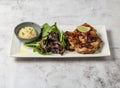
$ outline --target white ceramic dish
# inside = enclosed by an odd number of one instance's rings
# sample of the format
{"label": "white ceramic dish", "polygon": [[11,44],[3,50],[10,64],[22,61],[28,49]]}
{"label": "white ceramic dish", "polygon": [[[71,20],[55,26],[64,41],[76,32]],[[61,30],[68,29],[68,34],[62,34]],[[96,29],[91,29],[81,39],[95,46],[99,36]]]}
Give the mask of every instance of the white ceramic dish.
{"label": "white ceramic dish", "polygon": [[[55,54],[49,55],[41,55],[35,52],[33,52],[31,48],[27,47],[24,46],[22,42],[21,42],[16,38],[15,34],[13,34],[11,48],[10,52],[10,56],[18,58],[22,57],[25,58],[32,58],[30,57],[39,58],[64,58],[69,57],[67,58],[76,57],[99,57],[110,56],[110,52],[108,40],[107,36],[107,32],[104,25],[100,25],[98,26],[94,26],[94,27],[97,31],[98,35],[100,36],[103,41],[104,44],[103,45],[101,48],[101,50],[96,53],[92,54],[79,54],[75,52],[66,51],[64,54],[64,55]],[[58,26],[59,29],[65,31],[72,31],[77,27],[75,26]]]}

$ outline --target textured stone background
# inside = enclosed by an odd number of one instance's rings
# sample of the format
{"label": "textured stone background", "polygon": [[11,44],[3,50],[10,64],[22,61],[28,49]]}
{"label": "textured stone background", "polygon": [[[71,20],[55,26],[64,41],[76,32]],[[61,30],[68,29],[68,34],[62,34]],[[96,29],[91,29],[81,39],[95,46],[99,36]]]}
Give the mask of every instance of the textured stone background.
{"label": "textured stone background", "polygon": [[[0,88],[120,88],[120,41],[119,37],[120,33],[120,0],[0,0]],[[72,25],[76,24],[77,25],[86,22],[92,24],[100,25],[102,24],[106,26],[110,45],[111,53],[111,57],[103,58],[94,58],[64,59],[29,59],[17,59],[9,57],[9,54],[11,43],[12,34],[15,26],[20,23],[25,21],[30,21],[42,24],[46,22],[48,23],[52,23],[57,22],[59,26],[60,25]]]}

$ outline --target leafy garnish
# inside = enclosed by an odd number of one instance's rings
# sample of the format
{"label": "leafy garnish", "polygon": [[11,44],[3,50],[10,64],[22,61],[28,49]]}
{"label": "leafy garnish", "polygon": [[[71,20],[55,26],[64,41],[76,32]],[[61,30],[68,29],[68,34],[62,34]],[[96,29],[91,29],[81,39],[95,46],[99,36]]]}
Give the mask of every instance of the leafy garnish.
{"label": "leafy garnish", "polygon": [[42,38],[45,37],[49,36],[48,35],[51,31],[51,29],[49,28],[51,28],[49,24],[45,23],[42,27]]}
{"label": "leafy garnish", "polygon": [[37,40],[29,43],[25,43],[24,45],[30,47],[35,47],[39,48],[40,45],[40,41]]}
{"label": "leafy garnish", "polygon": [[39,54],[48,55],[53,54],[50,52],[45,52],[43,53],[41,49],[35,47],[34,49],[33,47],[33,52],[38,52]]}
{"label": "leafy garnish", "polygon": [[60,34],[59,39],[61,44],[65,47],[66,45],[65,38],[63,30]]}
{"label": "leafy garnish", "polygon": [[57,25],[55,21],[54,25],[51,26],[47,23],[45,23],[42,27],[42,38],[44,38],[48,36],[49,34],[49,33],[53,32],[60,33],[60,32],[56,25]]}

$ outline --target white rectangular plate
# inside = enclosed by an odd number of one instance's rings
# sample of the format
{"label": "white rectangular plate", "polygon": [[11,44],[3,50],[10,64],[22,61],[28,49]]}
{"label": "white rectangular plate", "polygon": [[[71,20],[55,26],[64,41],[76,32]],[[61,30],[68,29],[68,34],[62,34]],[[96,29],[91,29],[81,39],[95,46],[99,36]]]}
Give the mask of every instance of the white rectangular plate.
{"label": "white rectangular plate", "polygon": [[[93,54],[81,54],[74,52],[67,51],[62,55],[57,54],[47,55],[41,55],[36,52],[33,52],[31,48],[27,47],[24,46],[22,42],[19,41],[16,37],[14,33],[13,34],[11,47],[10,56],[18,58],[16,57],[32,58],[30,57],[41,58],[62,58],[69,57],[67,58],[76,57],[99,57],[110,56],[110,51],[107,37],[107,33],[104,25],[100,25],[98,26],[94,26],[94,27],[97,31],[98,34],[103,41],[104,45],[103,43],[103,47],[100,48],[102,49],[98,52]],[[77,27],[75,26],[58,26],[58,27],[62,32],[62,30],[65,31],[72,31]]]}

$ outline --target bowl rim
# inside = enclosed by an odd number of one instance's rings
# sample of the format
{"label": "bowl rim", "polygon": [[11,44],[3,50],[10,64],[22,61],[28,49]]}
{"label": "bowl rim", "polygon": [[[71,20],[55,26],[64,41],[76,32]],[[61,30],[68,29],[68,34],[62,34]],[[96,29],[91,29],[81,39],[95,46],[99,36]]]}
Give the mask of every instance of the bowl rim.
{"label": "bowl rim", "polygon": [[[19,24],[14,28],[14,32],[15,34],[19,39],[24,41],[31,40],[35,39],[39,37],[41,33],[41,29],[40,25],[36,24],[38,23],[32,22],[23,22]],[[21,25],[26,24],[27,23],[34,24],[40,28],[40,32],[38,33],[39,32],[35,30],[37,29],[34,30],[37,32],[37,36],[29,39],[22,38],[18,36],[18,33],[16,33],[17,28]],[[20,30],[20,29],[19,28],[19,30]]]}

